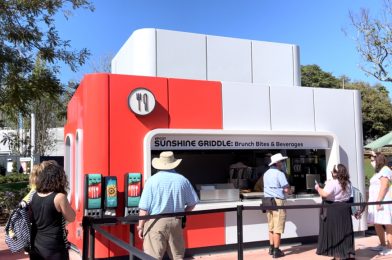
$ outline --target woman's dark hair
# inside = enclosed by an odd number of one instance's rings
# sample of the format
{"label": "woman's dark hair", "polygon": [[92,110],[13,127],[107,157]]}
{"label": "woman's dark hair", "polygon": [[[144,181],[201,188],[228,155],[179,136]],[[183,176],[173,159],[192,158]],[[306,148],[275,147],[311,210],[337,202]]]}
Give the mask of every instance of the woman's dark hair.
{"label": "woman's dark hair", "polygon": [[375,167],[375,172],[378,173],[387,163],[387,161],[385,157],[382,153],[378,152],[376,152],[376,156],[374,158],[376,164]]}
{"label": "woman's dark hair", "polygon": [[332,172],[333,174],[333,178],[338,180],[344,191],[348,190],[347,189],[348,184],[351,183],[349,179],[350,177],[348,173],[347,168],[342,164],[337,164],[339,165],[335,165]]}
{"label": "woman's dark hair", "polygon": [[37,192],[44,193],[54,192],[67,194],[67,189],[68,191],[69,186],[64,169],[58,165],[56,161],[49,160],[51,161],[43,161],[40,165],[40,173],[37,177],[36,182],[36,188]]}

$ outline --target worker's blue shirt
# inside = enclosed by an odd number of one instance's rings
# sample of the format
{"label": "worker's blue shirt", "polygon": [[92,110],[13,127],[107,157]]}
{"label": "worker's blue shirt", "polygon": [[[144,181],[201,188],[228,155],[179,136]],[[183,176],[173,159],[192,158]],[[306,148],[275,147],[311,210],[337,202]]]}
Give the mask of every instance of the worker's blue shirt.
{"label": "worker's blue shirt", "polygon": [[197,204],[199,200],[195,191],[189,181],[183,176],[177,173],[173,169],[168,171],[159,171],[148,179],[147,180],[144,187],[139,204],[139,208],[147,211],[149,215],[180,212],[184,212],[186,206],[193,206]]}
{"label": "worker's blue shirt", "polygon": [[264,197],[272,197],[276,198],[285,199],[285,195],[283,189],[289,186],[286,177],[284,173],[273,166],[271,166],[270,169],[265,172],[263,177],[264,189]]}

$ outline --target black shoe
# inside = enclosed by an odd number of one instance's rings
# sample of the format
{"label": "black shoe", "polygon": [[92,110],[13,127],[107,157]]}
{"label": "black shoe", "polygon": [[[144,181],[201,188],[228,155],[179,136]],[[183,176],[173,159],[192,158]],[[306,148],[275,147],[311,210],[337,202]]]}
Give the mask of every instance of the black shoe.
{"label": "black shoe", "polygon": [[269,252],[268,253],[269,255],[273,255],[274,247],[272,246],[269,247]]}
{"label": "black shoe", "polygon": [[273,252],[272,257],[275,258],[283,257],[284,255],[284,253],[278,248],[274,248]]}

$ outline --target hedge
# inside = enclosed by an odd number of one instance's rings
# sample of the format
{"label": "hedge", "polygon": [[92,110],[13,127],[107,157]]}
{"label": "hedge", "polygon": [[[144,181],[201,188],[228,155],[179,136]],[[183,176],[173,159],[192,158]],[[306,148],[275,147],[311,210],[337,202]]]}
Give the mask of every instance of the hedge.
{"label": "hedge", "polygon": [[25,182],[29,180],[29,175],[27,174],[14,173],[6,176],[0,176],[0,184],[7,183],[21,182]]}

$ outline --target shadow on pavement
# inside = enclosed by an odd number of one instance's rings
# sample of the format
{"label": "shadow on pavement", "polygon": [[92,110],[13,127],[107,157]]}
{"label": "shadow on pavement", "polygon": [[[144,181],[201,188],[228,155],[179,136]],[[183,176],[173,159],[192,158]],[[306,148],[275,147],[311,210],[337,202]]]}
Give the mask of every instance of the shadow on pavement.
{"label": "shadow on pavement", "polygon": [[315,253],[317,245],[311,244],[313,245],[301,245],[293,246],[289,248],[283,249],[281,250],[284,252],[286,256],[291,255],[299,254],[302,253],[310,251],[314,251],[314,253]]}
{"label": "shadow on pavement", "polygon": [[362,259],[370,259],[376,256],[378,256],[378,252],[376,251],[372,251],[368,248],[370,247],[365,247],[367,248],[361,248],[356,250],[356,258],[359,259],[361,259],[358,257],[362,257]]}

